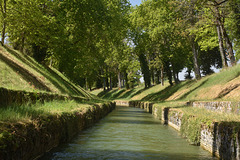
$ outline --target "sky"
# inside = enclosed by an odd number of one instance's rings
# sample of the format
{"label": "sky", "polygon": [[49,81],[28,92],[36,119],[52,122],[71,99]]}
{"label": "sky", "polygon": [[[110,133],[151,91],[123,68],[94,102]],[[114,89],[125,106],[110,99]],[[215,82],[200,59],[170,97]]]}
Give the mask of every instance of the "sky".
{"label": "sky", "polygon": [[140,5],[141,1],[142,0],[129,0],[132,5],[132,6],[139,5]]}

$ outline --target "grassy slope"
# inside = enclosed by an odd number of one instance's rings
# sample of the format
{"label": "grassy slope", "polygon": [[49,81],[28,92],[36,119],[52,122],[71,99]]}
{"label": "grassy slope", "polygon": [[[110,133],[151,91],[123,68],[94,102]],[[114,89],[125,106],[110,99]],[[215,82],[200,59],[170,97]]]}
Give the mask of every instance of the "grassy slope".
{"label": "grassy slope", "polygon": [[93,96],[87,92],[80,87],[75,85],[71,82],[63,75],[59,72],[53,68],[46,67],[38,63],[32,58],[19,52],[12,49],[6,47],[4,48],[0,46],[0,87],[16,90],[21,90],[39,92],[48,92],[53,93],[87,97],[89,98]]}
{"label": "grassy slope", "polygon": [[101,91],[101,92],[97,91],[91,92],[97,95],[102,98],[109,99],[122,99],[133,100],[156,101],[182,101],[211,100],[224,101],[228,100],[233,101],[239,101],[240,97],[240,64],[236,66],[225,70],[224,70],[219,73],[213,74],[209,76],[203,77],[200,81],[192,80],[184,81],[180,83],[173,86],[169,86],[168,84],[164,86],[158,85],[152,87],[148,89],[144,89],[143,87],[138,87],[132,90],[120,89],[121,90],[115,89],[108,92]]}

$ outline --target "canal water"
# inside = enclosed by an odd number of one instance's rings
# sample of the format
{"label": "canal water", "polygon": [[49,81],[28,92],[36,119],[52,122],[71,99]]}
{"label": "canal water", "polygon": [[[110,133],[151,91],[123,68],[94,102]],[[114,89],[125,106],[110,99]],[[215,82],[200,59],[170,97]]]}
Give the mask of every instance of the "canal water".
{"label": "canal water", "polygon": [[214,159],[209,152],[206,151],[199,147],[195,146],[189,145],[187,141],[180,136],[179,133],[169,126],[162,125],[160,121],[156,119],[150,114],[138,108],[119,107],[94,126],[82,132],[73,140],[69,143],[56,148],[41,158],[41,160],[88,160],[92,159],[101,160],[132,160],[143,159],[150,160],[154,159],[165,160],[203,160]]}

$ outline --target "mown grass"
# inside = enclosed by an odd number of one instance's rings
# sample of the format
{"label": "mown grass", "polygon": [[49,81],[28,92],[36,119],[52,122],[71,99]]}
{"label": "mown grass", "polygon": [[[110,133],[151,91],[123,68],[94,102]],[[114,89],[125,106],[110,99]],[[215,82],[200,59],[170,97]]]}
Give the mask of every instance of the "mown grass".
{"label": "mown grass", "polygon": [[[232,84],[228,82],[235,79],[240,77],[240,64],[223,70],[219,73],[214,74],[204,77],[200,80],[186,80],[172,86],[165,82],[165,86],[158,85],[150,87],[151,88],[146,89],[143,87],[137,87],[133,89],[129,90],[123,89],[115,89],[111,91],[106,91],[98,92],[98,96],[105,99],[116,99],[135,100],[139,100],[157,102],[178,100],[183,101],[210,100],[217,100],[222,101],[231,99],[231,101],[239,101],[239,95],[234,95],[230,97],[221,97],[220,94],[225,88],[220,87],[224,85],[226,88],[230,87],[231,89]],[[213,94],[215,91],[215,95]]]}
{"label": "mown grass", "polygon": [[187,102],[185,101],[165,101],[167,102],[163,102],[154,104],[155,105],[162,108],[167,107],[176,109],[180,111],[189,116],[201,117],[201,118],[206,120],[206,121],[210,120],[215,122],[224,121],[240,121],[240,115],[238,114],[233,113],[217,112],[212,111],[204,109],[205,108],[200,108],[189,106],[186,105]]}
{"label": "mown grass", "polygon": [[110,100],[119,99],[127,99],[129,100],[136,95],[137,95],[144,91],[145,90],[144,87],[140,86],[142,87],[137,87],[133,89],[130,89],[128,90],[124,88],[122,89],[114,88],[114,89],[109,91],[109,90],[104,91],[102,90],[98,91],[100,90],[94,90],[92,93],[96,95],[101,98]]}
{"label": "mown grass", "polygon": [[92,102],[88,102],[78,103],[74,101],[53,101],[51,102],[41,103],[37,103],[33,105],[28,104],[19,106],[17,105],[13,105],[2,108],[0,108],[0,122],[17,122],[21,121],[25,122],[27,121],[31,121],[38,118],[39,117],[46,116],[54,114],[56,114],[60,115],[67,112],[73,112],[77,111],[80,112],[90,107]]}
{"label": "mown grass", "polygon": [[184,114],[191,115],[195,115],[197,117],[202,117],[200,118],[207,120],[205,121],[209,121],[209,120],[214,122],[225,121],[229,122],[232,121],[239,122],[240,120],[240,115],[232,113],[225,113],[210,111],[203,108],[186,107],[180,107],[178,108],[184,112]]}
{"label": "mown grass", "polygon": [[8,66],[3,62],[0,59],[0,86],[5,88],[19,90],[32,91],[37,90],[31,84],[26,82],[20,75]]}
{"label": "mown grass", "polygon": [[[36,77],[45,85],[49,88],[50,88],[51,92],[59,94],[64,94],[80,96],[91,98],[93,98],[91,94],[90,94],[81,88],[82,87],[77,86],[62,74],[55,69],[44,66],[36,62],[33,58],[29,56],[14,50],[8,47],[3,48],[2,46],[0,49],[1,53],[7,55],[8,59],[9,58],[16,63],[22,68],[26,70],[31,74]],[[0,65],[1,69],[6,67],[11,69],[11,72],[4,72],[4,75],[5,74],[0,83],[0,86],[11,89],[24,90],[28,91],[37,90],[38,87],[37,84],[33,84],[32,82],[26,82],[26,78],[24,79],[23,75],[19,74],[15,77],[11,75],[15,75],[19,72],[15,68],[11,68],[11,66],[3,62]],[[15,81],[19,81],[20,77],[25,82],[21,83],[10,83],[6,84],[2,83],[6,79],[10,79],[10,78],[14,80]]]}

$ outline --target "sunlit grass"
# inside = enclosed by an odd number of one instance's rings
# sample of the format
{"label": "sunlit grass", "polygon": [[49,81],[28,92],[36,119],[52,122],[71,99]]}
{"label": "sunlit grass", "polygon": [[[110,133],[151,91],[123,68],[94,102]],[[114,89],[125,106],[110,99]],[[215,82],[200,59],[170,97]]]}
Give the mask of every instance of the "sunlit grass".
{"label": "sunlit grass", "polygon": [[[151,102],[174,101],[178,100],[185,101],[210,101],[208,100],[215,101],[229,101],[227,100],[235,101],[239,101],[239,95],[234,94],[234,95],[226,97],[219,96],[221,92],[225,89],[230,89],[230,93],[232,85],[238,85],[239,82],[237,82],[240,77],[240,63],[238,65],[224,69],[219,73],[214,74],[204,77],[200,80],[187,80],[171,86],[165,81],[165,86],[161,86],[161,84],[153,86],[147,89],[146,90],[143,86],[128,90],[124,89],[115,89],[108,91],[96,92],[101,98],[108,99],[136,100],[151,101]],[[233,90],[236,92],[239,90]]]}
{"label": "sunlit grass", "polygon": [[[87,97],[91,99],[92,97],[91,95],[80,87],[76,85],[73,83],[61,73],[57,71],[57,70],[53,68],[49,68],[42,65],[37,62],[31,57],[20,52],[12,49],[8,47],[4,47],[6,48],[0,46],[0,52],[5,56],[16,64],[20,66],[17,66],[21,68],[30,74],[27,76],[34,76],[34,78],[36,78],[47,87],[51,90],[51,92],[59,94],[64,94],[80,96]],[[16,90],[35,91],[40,91],[39,86],[35,86],[39,84],[32,84],[32,82],[29,82],[24,79],[26,79],[25,74],[23,78],[22,76],[18,71],[13,69],[7,64],[1,61],[0,62],[0,87],[4,87],[4,88]]]}
{"label": "sunlit grass", "polygon": [[11,122],[26,121],[30,121],[42,116],[46,116],[54,114],[62,115],[60,114],[64,113],[81,112],[86,109],[87,109],[92,105],[88,104],[84,104],[78,103],[74,101],[53,101],[51,102],[47,102],[43,104],[39,103],[32,105],[20,105],[22,106],[14,105],[3,108],[0,108],[0,121],[7,122],[5,121]]}
{"label": "sunlit grass", "polygon": [[21,90],[32,91],[36,90],[32,84],[26,82],[19,74],[9,67],[3,62],[0,59],[0,86],[5,88],[17,90]]}
{"label": "sunlit grass", "polygon": [[223,121],[240,121],[240,115],[232,113],[225,113],[210,111],[203,108],[186,107],[182,108],[178,108],[180,109],[185,113],[183,114],[192,115],[193,115],[200,118],[201,117],[202,119],[209,120],[216,122]]}
{"label": "sunlit grass", "polygon": [[170,102],[157,103],[153,105],[158,106],[162,108],[167,107],[171,108],[176,109],[181,112],[189,116],[194,116],[202,119],[207,121],[208,120],[215,121],[213,122],[226,121],[240,121],[240,115],[238,114],[233,113],[217,112],[211,111],[204,108],[199,108],[190,106],[186,106],[186,102],[184,101],[174,101]]}

